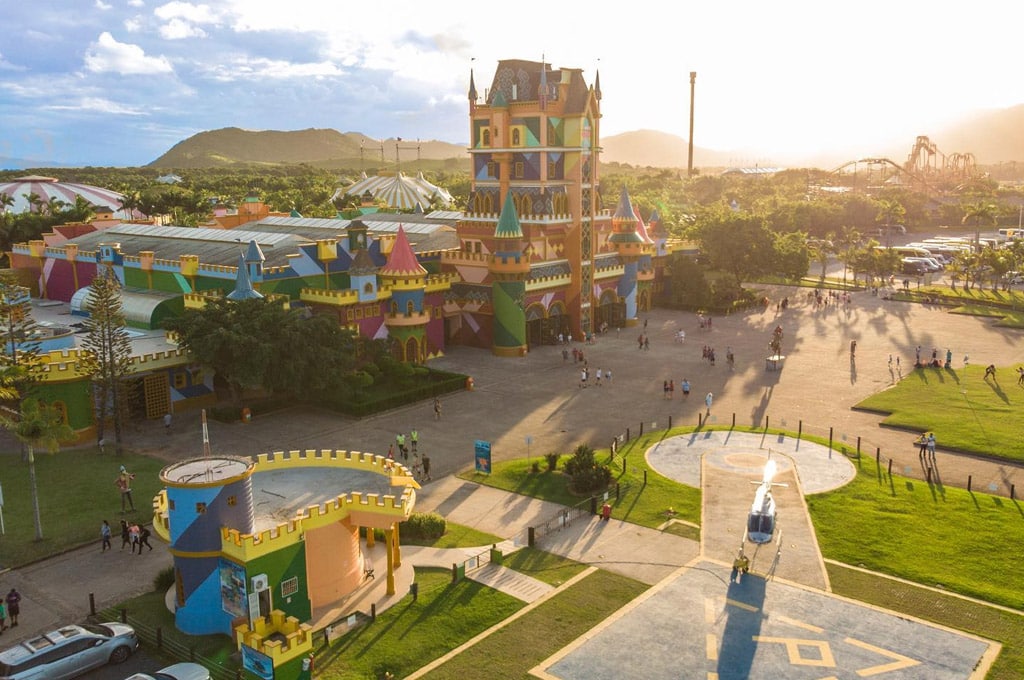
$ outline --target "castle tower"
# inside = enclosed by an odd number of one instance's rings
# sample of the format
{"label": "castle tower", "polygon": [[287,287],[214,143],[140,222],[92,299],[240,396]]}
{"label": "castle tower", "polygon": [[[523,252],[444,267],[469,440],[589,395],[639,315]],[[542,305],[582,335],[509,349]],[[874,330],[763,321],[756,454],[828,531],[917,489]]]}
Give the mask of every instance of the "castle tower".
{"label": "castle tower", "polygon": [[[489,255],[499,248],[494,221],[511,195],[523,234],[523,254],[533,266],[556,262],[567,270],[566,286],[546,302],[531,299],[528,304],[542,304],[551,315],[554,300],[566,316],[560,326],[578,338],[593,330],[592,306],[595,293],[595,257],[609,228],[609,216],[601,211],[599,191],[599,92],[584,81],[582,69],[554,68],[544,61],[501,60],[483,102],[479,101],[472,72],[469,93],[470,150],[472,165],[472,185],[465,218],[457,225],[464,250],[475,253],[479,243]],[[467,261],[461,278],[467,282],[475,280]],[[488,320],[481,318],[478,326],[486,329]],[[481,293],[489,281],[480,281]]]}
{"label": "castle tower", "polygon": [[352,260],[348,270],[351,289],[357,292],[360,303],[370,302],[377,299],[378,287],[377,274],[378,268],[371,258],[367,245],[367,226],[361,220],[353,220],[346,229],[348,237],[348,247]]}
{"label": "castle tower", "polygon": [[617,293],[625,303],[625,326],[636,326],[637,320],[638,263],[648,246],[637,230],[640,220],[633,209],[627,189],[623,186],[617,208],[612,217],[612,234],[608,240],[615,248],[624,266],[624,272],[619,281]]}
{"label": "castle tower", "polygon": [[234,290],[226,296],[227,299],[235,301],[249,299],[259,299],[265,297],[253,288],[250,277],[245,255],[240,254],[237,270],[236,281]]}
{"label": "castle tower", "polygon": [[488,269],[492,282],[492,302],[494,318],[492,353],[498,356],[521,356],[526,350],[525,282],[530,272],[529,258],[524,254],[525,243],[511,195],[507,194],[495,231],[495,247],[490,257]]}
{"label": "castle tower", "polygon": [[384,287],[390,289],[391,298],[385,318],[389,334],[396,342],[399,348],[397,359],[408,362],[423,362],[426,357],[425,349],[426,329],[430,314],[424,303],[427,271],[419,262],[403,229],[400,225],[386,264],[379,272]]}
{"label": "castle tower", "polygon": [[[245,457],[220,456],[187,460],[170,465],[161,471],[161,481],[166,485],[170,550],[174,560],[176,595],[175,621],[178,629],[193,636],[230,631],[232,621],[239,613],[228,613],[223,600],[224,585],[221,576],[222,526],[237,528],[241,533],[252,533],[255,520],[251,478],[254,468],[253,462]],[[248,589],[246,583],[230,585],[244,594]]]}

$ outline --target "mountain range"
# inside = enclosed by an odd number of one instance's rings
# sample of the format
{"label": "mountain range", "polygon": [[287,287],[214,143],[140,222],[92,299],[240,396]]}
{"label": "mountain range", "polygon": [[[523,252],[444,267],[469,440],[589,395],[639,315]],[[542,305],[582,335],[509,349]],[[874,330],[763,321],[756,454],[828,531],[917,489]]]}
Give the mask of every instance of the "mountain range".
{"label": "mountain range", "polygon": [[[265,130],[255,131],[230,127],[199,133],[181,141],[147,166],[162,169],[180,169],[222,167],[237,164],[293,164],[304,163],[327,168],[398,166],[416,161],[440,169],[458,170],[468,168],[467,145],[435,140],[375,139],[358,132],[341,133],[333,129],[313,129],[290,131]],[[921,131],[944,153],[971,153],[980,166],[1024,161],[1024,109],[1023,105],[978,113],[939,131]],[[602,137],[602,161],[641,167],[686,168],[689,152],[687,140],[676,135],[653,130],[639,130]],[[738,159],[766,157],[765,151],[716,150],[694,145],[694,166],[700,168],[722,168],[751,162]],[[812,156],[794,156],[781,151],[767,163],[778,166],[831,168],[854,159],[826,150]],[[872,150],[870,157],[887,157],[900,165],[904,162],[915,140],[909,138],[901,147]],[[60,167],[8,158],[0,157],[0,168]]]}

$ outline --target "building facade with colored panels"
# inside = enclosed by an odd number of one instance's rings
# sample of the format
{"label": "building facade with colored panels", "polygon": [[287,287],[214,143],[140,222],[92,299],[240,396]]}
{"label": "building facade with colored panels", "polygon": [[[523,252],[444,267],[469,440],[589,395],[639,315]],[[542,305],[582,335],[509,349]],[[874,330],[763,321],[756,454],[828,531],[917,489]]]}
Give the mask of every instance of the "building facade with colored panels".
{"label": "building facade with colored panels", "polygon": [[242,267],[254,292],[284,297],[319,314],[328,314],[368,339],[393,338],[396,355],[404,361],[423,361],[441,355],[451,343],[486,348],[501,356],[518,356],[539,344],[553,342],[559,333],[581,339],[604,328],[630,326],[666,292],[671,278],[665,264],[671,249],[656,214],[646,226],[623,191],[617,205],[607,204],[600,191],[600,77],[587,84],[581,69],[555,68],[543,61],[505,60],[499,62],[490,88],[480,97],[471,72],[469,84],[469,123],[472,178],[468,204],[463,212],[364,215],[359,219],[309,219],[299,216],[263,215],[234,229],[198,229],[127,224],[63,239],[57,235],[13,247],[12,266],[28,273],[43,298],[81,301],[99,266],[113,267],[133,305],[132,323],[148,329],[181,310],[185,296],[223,295],[238,283]]}
{"label": "building facade with colored panels", "polygon": [[[394,593],[394,571],[401,563],[397,526],[413,512],[417,486],[405,468],[380,456],[356,452],[323,450],[279,452],[249,458],[219,455],[182,461],[168,466],[160,473],[166,488],[153,499],[155,534],[169,543],[175,569],[175,626],[189,634],[226,633],[243,646],[259,647],[262,653],[284,664],[298,657],[291,643],[310,650],[310,626],[303,623],[337,605],[363,585],[374,565],[368,564],[363,543],[370,547],[374,530],[382,530],[386,537],[386,575],[390,595]],[[274,635],[287,639],[284,648],[270,644]],[[369,538],[361,538],[361,528]]]}

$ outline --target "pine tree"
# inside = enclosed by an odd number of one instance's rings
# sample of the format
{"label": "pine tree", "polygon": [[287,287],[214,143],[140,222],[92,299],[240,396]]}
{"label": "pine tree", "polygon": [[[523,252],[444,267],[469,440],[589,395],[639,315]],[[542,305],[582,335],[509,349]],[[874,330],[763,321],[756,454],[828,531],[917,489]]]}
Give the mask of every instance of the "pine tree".
{"label": "pine tree", "polygon": [[87,370],[91,373],[94,390],[94,405],[97,427],[97,440],[103,439],[108,418],[112,422],[114,429],[115,451],[119,456],[122,452],[123,427],[128,410],[128,379],[132,353],[131,342],[127,331],[119,281],[111,268],[106,268],[93,279],[86,302],[90,316],[83,322],[87,332],[82,344],[89,354],[85,363]]}
{"label": "pine tree", "polygon": [[12,402],[19,410],[21,400],[31,396],[32,388],[40,376],[39,345],[39,328],[32,315],[31,299],[28,289],[20,285],[11,272],[3,270],[0,274],[0,322],[4,339],[4,347],[0,355],[0,401]]}

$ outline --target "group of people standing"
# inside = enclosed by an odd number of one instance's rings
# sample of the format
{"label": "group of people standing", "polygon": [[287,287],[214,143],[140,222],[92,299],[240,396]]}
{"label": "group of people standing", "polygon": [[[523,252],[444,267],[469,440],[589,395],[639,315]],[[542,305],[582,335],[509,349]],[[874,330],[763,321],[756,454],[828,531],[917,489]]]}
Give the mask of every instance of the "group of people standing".
{"label": "group of people standing", "polygon": [[403,433],[397,433],[394,444],[390,445],[387,457],[388,462],[395,460],[395,448],[398,447],[398,454],[406,463],[412,453],[412,471],[414,479],[421,480],[430,480],[430,458],[426,455],[420,456],[418,450],[419,434],[417,429],[413,428],[408,436]]}
{"label": "group of people standing", "polygon": [[[145,526],[135,523],[131,523],[122,519],[120,523],[120,530],[122,543],[121,552],[125,546],[130,546],[131,552],[135,555],[137,547],[140,556],[144,545],[152,552],[153,546],[148,542],[152,532]],[[101,553],[112,549],[112,531],[108,521],[104,519],[101,526]]]}

